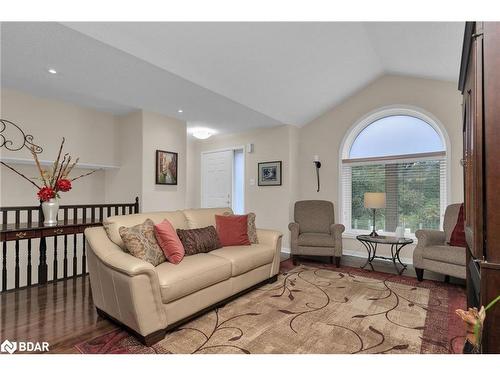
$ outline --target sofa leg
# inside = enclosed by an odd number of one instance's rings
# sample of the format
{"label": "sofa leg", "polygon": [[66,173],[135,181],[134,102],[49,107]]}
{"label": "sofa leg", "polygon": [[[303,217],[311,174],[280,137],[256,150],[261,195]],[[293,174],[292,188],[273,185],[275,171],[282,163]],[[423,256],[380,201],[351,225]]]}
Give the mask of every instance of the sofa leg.
{"label": "sofa leg", "polygon": [[445,275],[444,282],[448,284],[450,283],[450,277],[449,275]]}
{"label": "sofa leg", "polygon": [[295,267],[298,263],[297,260],[297,256],[293,255],[291,255],[292,261],[292,263]]}
{"label": "sofa leg", "polygon": [[164,339],[166,334],[166,330],[165,329],[161,329],[161,330],[156,331],[146,336],[142,336],[138,337],[139,341],[146,346],[151,346]]}
{"label": "sofa leg", "polygon": [[336,268],[339,268],[340,266],[341,261],[341,257],[335,257],[335,260]]}
{"label": "sofa leg", "polygon": [[332,256],[328,257],[330,258],[330,264],[333,264],[334,262],[334,257]]}
{"label": "sofa leg", "polygon": [[415,271],[417,276],[417,280],[419,281],[423,281],[423,278],[424,270],[420,268],[415,268]]}
{"label": "sofa leg", "polygon": [[268,284],[271,284],[276,282],[278,278],[278,275],[274,275],[274,276],[268,279]]}

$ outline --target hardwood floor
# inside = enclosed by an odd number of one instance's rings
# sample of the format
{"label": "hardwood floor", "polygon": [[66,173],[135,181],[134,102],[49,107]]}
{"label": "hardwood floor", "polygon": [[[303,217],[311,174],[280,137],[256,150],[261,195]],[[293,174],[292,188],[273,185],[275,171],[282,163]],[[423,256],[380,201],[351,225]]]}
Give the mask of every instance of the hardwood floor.
{"label": "hardwood floor", "polygon": [[49,284],[45,286],[38,286],[0,294],[0,340],[21,341],[45,341],[49,343],[50,353],[77,353],[73,346],[79,342],[108,332],[116,328],[114,324],[98,316],[92,302],[89,280],[88,276],[81,276],[76,278]]}
{"label": "hardwood floor", "polygon": [[[49,343],[50,353],[79,353],[73,346],[78,343],[114,330],[117,326],[109,321],[98,316],[92,301],[90,285],[88,276],[80,276],[75,278],[48,284],[44,286],[36,286],[0,294],[0,342],[6,339],[13,341],[45,341]],[[358,267],[362,263],[362,259],[352,259],[343,256],[343,264]],[[378,271],[393,273],[394,271],[391,264],[379,263]],[[288,254],[282,254],[281,260],[287,260]],[[410,276],[415,273],[411,268],[408,272]]]}

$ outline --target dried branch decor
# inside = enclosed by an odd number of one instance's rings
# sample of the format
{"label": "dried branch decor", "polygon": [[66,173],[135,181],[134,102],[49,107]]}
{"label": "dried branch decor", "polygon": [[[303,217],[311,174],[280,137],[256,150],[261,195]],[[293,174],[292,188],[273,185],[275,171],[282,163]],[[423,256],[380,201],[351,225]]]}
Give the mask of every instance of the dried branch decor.
{"label": "dried branch decor", "polygon": [[59,192],[66,192],[72,189],[72,181],[88,176],[99,170],[97,169],[73,178],[68,177],[70,173],[77,164],[79,160],[79,157],[71,164],[72,157],[67,153],[63,155],[61,160],[65,139],[63,137],[56,160],[54,162],[50,171],[43,169],[38,158],[38,146],[32,145],[27,148],[29,148],[40,176],[39,180],[43,183],[40,185],[34,181],[4,162],[0,162],[2,164],[35,186],[38,190],[37,196],[42,201],[48,201],[53,198],[58,197],[59,199]]}

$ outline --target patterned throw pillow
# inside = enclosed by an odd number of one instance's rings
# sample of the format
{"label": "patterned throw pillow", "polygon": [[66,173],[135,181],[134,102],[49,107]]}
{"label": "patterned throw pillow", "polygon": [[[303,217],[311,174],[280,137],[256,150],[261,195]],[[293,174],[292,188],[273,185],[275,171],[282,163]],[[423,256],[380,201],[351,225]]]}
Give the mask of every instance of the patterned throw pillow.
{"label": "patterned throw pillow", "polygon": [[136,225],[132,227],[119,227],[119,233],[124,243],[127,250],[131,255],[150,263],[154,266],[156,266],[166,261],[166,258],[156,239],[154,232],[154,222],[150,219],[146,219],[144,223]]}
{"label": "patterned throw pillow", "polygon": [[[258,244],[259,243],[257,235],[257,231],[255,222],[256,220],[256,214],[254,213],[250,213],[246,215],[248,216],[248,217],[247,226],[248,224],[247,231],[247,232],[250,243],[254,244]],[[231,216],[232,214],[226,211],[223,215],[227,216]]]}
{"label": "patterned throw pillow", "polygon": [[222,247],[219,240],[217,233],[213,225],[203,228],[191,229],[187,230],[177,229],[177,234],[182,243],[184,247],[186,256],[192,255],[200,253],[204,253],[221,248]]}

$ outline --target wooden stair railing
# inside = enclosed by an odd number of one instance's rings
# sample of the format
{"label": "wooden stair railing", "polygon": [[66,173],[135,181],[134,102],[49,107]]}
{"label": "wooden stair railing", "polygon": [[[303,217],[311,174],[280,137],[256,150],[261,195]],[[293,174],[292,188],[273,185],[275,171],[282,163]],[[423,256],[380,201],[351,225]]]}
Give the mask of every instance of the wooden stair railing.
{"label": "wooden stair railing", "polygon": [[[83,232],[87,227],[100,226],[105,218],[114,215],[123,215],[139,213],[139,200],[137,196],[133,203],[121,203],[74,205],[61,205],[59,209],[59,220],[57,226],[43,226],[43,214],[40,206],[24,206],[0,207],[0,240],[2,244],[1,257],[1,279],[0,288],[1,292],[64,279],[87,274],[85,236]],[[33,266],[33,258],[37,250],[38,255],[37,279],[34,283]],[[52,271],[49,275],[48,255],[52,258]],[[48,254],[47,250],[48,241],[52,243],[52,252]],[[38,241],[38,250],[34,244]],[[14,277],[10,276],[11,272],[15,273]],[[62,269],[59,267],[62,260]]]}

